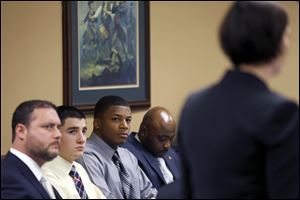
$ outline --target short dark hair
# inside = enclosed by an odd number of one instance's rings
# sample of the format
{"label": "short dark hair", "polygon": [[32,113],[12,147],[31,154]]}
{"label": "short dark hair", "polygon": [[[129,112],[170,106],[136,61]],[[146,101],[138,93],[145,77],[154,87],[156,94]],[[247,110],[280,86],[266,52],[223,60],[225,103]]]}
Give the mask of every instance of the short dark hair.
{"label": "short dark hair", "polygon": [[65,121],[66,118],[71,118],[86,119],[86,117],[83,112],[78,109],[77,108],[73,106],[62,105],[57,107],[57,112],[59,117],[61,121],[61,125],[63,125]]}
{"label": "short dark hair", "polygon": [[281,47],[282,37],[288,23],[288,17],[285,11],[277,4],[273,2],[245,1],[237,1],[232,6],[222,22],[220,29],[220,40],[222,48],[236,66],[242,63],[251,64],[262,64],[270,61],[281,53]]}
{"label": "short dark hair", "polygon": [[31,116],[35,109],[42,108],[54,108],[52,109],[56,110],[56,108],[55,104],[45,100],[29,100],[21,103],[16,109],[13,114],[12,121],[12,134],[13,132],[12,138],[12,142],[13,140],[14,142],[16,133],[15,132],[16,125],[20,123],[28,127],[32,120]]}
{"label": "short dark hair", "polygon": [[109,95],[110,96],[105,96],[100,99],[97,103],[94,110],[94,118],[101,117],[102,115],[109,107],[118,105],[121,106],[125,106],[130,107],[127,101],[119,96]]}

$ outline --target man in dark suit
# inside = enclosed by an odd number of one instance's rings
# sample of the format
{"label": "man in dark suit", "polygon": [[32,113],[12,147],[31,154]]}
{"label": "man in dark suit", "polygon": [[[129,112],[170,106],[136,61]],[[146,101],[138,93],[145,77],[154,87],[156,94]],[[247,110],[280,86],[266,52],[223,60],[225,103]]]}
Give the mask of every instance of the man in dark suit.
{"label": "man in dark suit", "polygon": [[139,129],[139,133],[131,133],[128,138],[126,142],[122,146],[128,149],[137,157],[139,165],[143,170],[150,180],[156,189],[158,189],[164,185],[172,182],[180,177],[180,167],[181,163],[178,155],[175,151],[171,146],[171,144],[175,137],[176,128],[176,124],[174,119],[170,112],[166,109],[162,107],[154,107],[147,112],[144,117]]}
{"label": "man in dark suit", "polygon": [[41,167],[46,161],[50,161],[58,155],[58,147],[60,140],[61,134],[58,128],[60,124],[60,120],[56,111],[55,105],[47,101],[35,100],[30,100],[22,103],[18,106],[13,115],[12,124],[12,128],[13,134],[12,138],[13,144],[1,164],[1,199],[40,199],[61,198],[58,194],[46,180],[43,176],[41,171]]}
{"label": "man in dark suit", "polygon": [[[220,36],[222,47],[233,63],[235,69],[227,71],[219,83],[191,95],[184,105],[179,125],[179,140],[185,172],[182,187],[187,188],[189,198],[279,198],[284,199],[299,198],[299,109],[297,104],[271,91],[267,85],[268,79],[280,72],[289,42],[289,31],[287,14],[279,4],[274,2],[252,2],[238,1],[233,4],[223,22],[220,31]],[[167,196],[158,194],[158,196]]]}

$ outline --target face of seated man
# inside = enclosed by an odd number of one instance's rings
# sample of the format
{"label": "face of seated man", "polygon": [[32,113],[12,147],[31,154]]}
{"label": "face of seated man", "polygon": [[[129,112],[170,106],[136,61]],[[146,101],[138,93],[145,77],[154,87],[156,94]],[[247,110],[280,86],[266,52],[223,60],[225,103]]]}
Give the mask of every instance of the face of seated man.
{"label": "face of seated man", "polygon": [[142,123],[139,133],[139,137],[141,141],[142,145],[143,145],[156,157],[162,157],[168,150],[171,146],[176,134],[176,125],[175,121],[170,113],[166,109],[159,107],[155,107],[147,113]]}
{"label": "face of seated man", "polygon": [[62,134],[61,142],[60,147],[60,156],[72,163],[73,161],[82,156],[84,149],[84,148],[86,141],[86,137],[87,129],[86,120],[82,118],[83,119],[75,118],[66,118],[62,126],[59,128]]}

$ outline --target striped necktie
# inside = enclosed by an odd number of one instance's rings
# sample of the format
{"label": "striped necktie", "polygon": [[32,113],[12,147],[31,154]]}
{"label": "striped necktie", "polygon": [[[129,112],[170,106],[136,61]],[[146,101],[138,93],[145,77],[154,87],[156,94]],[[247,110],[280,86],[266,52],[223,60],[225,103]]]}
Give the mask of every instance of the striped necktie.
{"label": "striped necktie", "polygon": [[74,182],[76,188],[78,192],[80,197],[82,198],[80,199],[88,199],[88,195],[87,195],[82,182],[81,178],[74,165],[72,165],[71,172],[70,170],[69,174],[72,178]]}
{"label": "striped necktie", "polygon": [[124,166],[120,160],[119,156],[117,152],[115,152],[112,158],[113,161],[117,168],[119,172],[119,176],[120,178],[125,199],[132,199],[131,192],[134,193],[132,185],[130,183],[129,177],[128,173],[124,167]]}

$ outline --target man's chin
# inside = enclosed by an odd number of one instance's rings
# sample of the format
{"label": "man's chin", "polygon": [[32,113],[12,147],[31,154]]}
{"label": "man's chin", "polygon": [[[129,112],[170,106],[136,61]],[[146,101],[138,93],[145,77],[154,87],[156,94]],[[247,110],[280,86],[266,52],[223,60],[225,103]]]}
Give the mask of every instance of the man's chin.
{"label": "man's chin", "polygon": [[118,143],[118,145],[121,145],[125,143],[126,141],[126,139],[120,139]]}
{"label": "man's chin", "polygon": [[160,152],[155,154],[156,157],[163,157],[166,153],[166,151],[162,152]]}
{"label": "man's chin", "polygon": [[83,152],[79,152],[73,157],[75,157],[74,161],[75,160],[83,156]]}
{"label": "man's chin", "polygon": [[50,161],[57,157],[58,156],[58,152],[53,153],[55,152],[51,153],[48,155],[48,161]]}
{"label": "man's chin", "polygon": [[59,155],[59,150],[57,149],[53,149],[51,150],[50,150],[46,153],[45,153],[43,157],[44,157],[44,160],[49,161],[53,160],[55,158]]}

